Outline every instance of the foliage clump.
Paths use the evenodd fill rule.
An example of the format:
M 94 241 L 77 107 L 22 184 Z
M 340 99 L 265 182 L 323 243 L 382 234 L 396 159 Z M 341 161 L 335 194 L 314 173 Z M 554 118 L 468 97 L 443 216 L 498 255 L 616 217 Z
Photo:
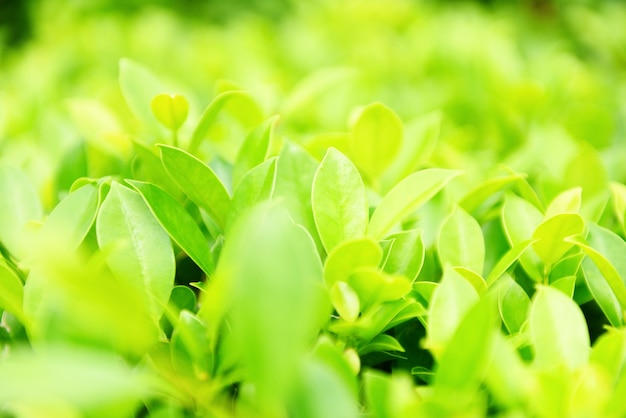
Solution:
M 443 416 L 620 417 L 626 415 L 626 284 L 626 207 L 623 78 L 626 9 L 615 3 L 550 3 L 550 14 L 525 6 L 456 4 L 456 10 L 432 2 L 320 0 L 274 15 L 245 14 L 216 26 L 179 18 L 164 9 L 141 9 L 128 16 L 74 5 L 66 16 L 78 41 L 59 47 L 67 32 L 52 30 L 50 2 L 42 1 L 32 12 L 41 15 L 32 44 L 4 53 L 0 127 L 0 415 L 26 417 L 194 416 L 203 417 L 382 417 Z M 42 59 L 50 63 L 45 69 L 31 66 Z M 209 44 L 211 54 L 198 53 Z

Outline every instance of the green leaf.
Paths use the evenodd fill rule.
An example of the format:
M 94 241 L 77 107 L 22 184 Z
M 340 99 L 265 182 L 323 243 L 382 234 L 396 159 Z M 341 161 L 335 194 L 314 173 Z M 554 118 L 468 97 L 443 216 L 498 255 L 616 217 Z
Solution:
M 186 120 L 189 108 L 189 104 L 187 100 L 184 96 L 177 94 L 166 94 L 162 93 L 157 95 L 151 100 L 150 105 L 152 112 L 156 118 L 162 125 L 171 130 L 174 131 L 178 130 Z
M 350 322 L 354 322 L 358 317 L 361 310 L 358 294 L 351 288 L 349 284 L 343 281 L 335 281 L 330 290 L 330 296 L 333 306 L 343 320 Z
M 179 316 L 178 321 L 172 335 L 170 344 L 171 348 L 171 358 L 174 369 L 179 373 L 197 377 L 199 379 L 206 379 L 212 373 L 213 363 L 213 356 L 208 341 L 208 337 L 206 327 L 198 318 L 188 311 L 182 310 Z
M 212 295 L 220 302 L 232 306 L 229 321 L 243 363 L 259 394 L 271 398 L 284 395 L 294 381 L 294 373 L 311 340 L 318 334 L 322 321 L 327 321 L 330 313 L 330 303 L 324 289 L 321 263 L 312 239 L 303 228 L 293 224 L 285 210 L 279 206 L 265 203 L 246 213 L 234 226 L 225 244 L 213 282 L 207 293 Z
M 550 266 L 557 262 L 567 251 L 573 247 L 572 243 L 565 240 L 568 237 L 580 235 L 585 231 L 585 221 L 579 214 L 573 213 L 561 213 L 548 218 L 539 225 L 534 232 L 532 238 L 537 241 L 532 246 L 545 265 Z
M 448 344 L 459 324 L 472 306 L 478 302 L 479 298 L 478 294 L 472 285 L 463 277 L 449 266 L 445 271 L 440 283 L 434 291 L 429 306 L 428 324 L 427 333 L 428 339 L 426 344 L 436 357 L 443 351 Z
M 354 289 L 358 295 L 361 303 L 362 311 L 364 311 L 371 306 L 383 302 L 398 300 L 407 294 L 411 289 L 411 282 L 403 276 L 392 276 L 376 269 L 368 268 L 364 268 L 356 271 L 351 274 L 348 280 L 350 287 Z
M 122 94 L 128 106 L 135 116 L 154 131 L 162 133 L 163 131 L 152 113 L 150 106 L 151 100 L 163 91 L 161 84 L 154 74 L 146 68 L 133 60 L 122 58 L 119 63 L 119 82 Z
M 4 310 L 10 312 L 23 322 L 24 318 L 22 306 L 23 302 L 23 294 L 24 292 L 22 282 L 16 274 L 4 264 L 0 263 L 0 310 Z
M 192 134 L 188 149 L 191 154 L 195 155 L 210 128 L 214 123 L 223 107 L 233 98 L 249 98 L 249 95 L 243 91 L 235 90 L 230 90 L 222 93 L 215 97 L 203 112 Z
M 148 146 L 133 139 L 132 143 L 135 156 L 132 162 L 132 178 L 136 180 L 145 181 L 158 185 L 173 196 L 182 198 L 182 194 L 180 189 L 165 169 L 161 159 L 158 154 L 157 148 L 153 146 Z
M 508 275 L 500 279 L 506 282 L 498 298 L 498 305 L 503 322 L 510 334 L 514 334 L 520 332 L 527 319 L 530 305 L 530 299 L 522 287 Z
M 379 240 L 384 238 L 391 229 L 403 219 L 429 200 L 439 192 L 451 180 L 461 174 L 461 171 L 444 169 L 433 168 L 419 171 L 407 177 L 399 183 L 384 196 L 372 215 L 368 231 L 368 235 L 374 239 Z
M 550 283 L 550 286 L 563 292 L 567 297 L 573 298 L 576 282 L 576 276 L 566 276 L 558 279 Z
M 10 381 L 11 385 L 5 385 L 0 393 L 0 405 L 39 405 L 53 409 L 60 404 L 70 405 L 85 412 L 90 411 L 94 412 L 106 407 L 113 416 L 130 416 L 139 404 L 142 397 L 148 394 L 148 380 L 140 374 L 132 372 L 120 359 L 102 352 L 66 347 L 52 347 L 36 352 L 18 349 L 0 364 L 0 374 L 5 381 Z
M 344 242 L 336 247 L 328 256 L 324 265 L 324 277 L 329 289 L 336 281 L 347 281 L 351 273 L 358 269 L 367 267 L 376 268 L 379 264 L 382 257 L 382 249 L 377 243 L 368 238 L 362 238 Z
M 484 204 L 491 201 L 497 193 L 507 189 L 516 182 L 524 178 L 519 174 L 511 174 L 513 175 L 502 176 L 488 179 L 471 190 L 462 198 L 459 204 L 464 210 L 473 215 Z
M 407 124 L 403 137 L 400 150 L 394 161 L 381 176 L 381 190 L 387 191 L 404 178 L 417 170 L 420 166 L 428 161 L 433 153 L 436 145 L 439 138 L 442 120 L 442 112 L 436 111 L 421 116 Z
M 624 365 L 626 362 L 626 334 L 624 329 L 619 329 L 609 328 L 606 333 L 602 334 L 594 344 L 590 357 L 590 363 L 599 366 L 611 379 L 614 383 L 619 377 L 619 372 L 623 370 Z
M 35 189 L 29 178 L 20 170 L 1 164 L 0 169 L 0 203 L 2 210 L 0 217 L 0 242 L 15 256 L 19 258 L 23 258 L 26 248 L 23 248 L 24 230 L 28 221 L 34 220 L 38 221 L 42 218 L 43 212 L 39 198 Z
M 588 361 L 590 350 L 590 341 L 586 321 L 578 305 L 560 291 L 550 287 L 539 285 L 532 301 L 529 316 L 529 332 L 534 354 L 534 364 L 538 367 L 544 369 L 553 368 L 559 365 L 564 366 L 571 370 L 579 368 Z
M 491 285 L 505 273 L 536 240 L 530 239 L 531 240 L 522 241 L 511 248 L 501 257 L 493 268 L 486 280 L 487 285 Z
M 456 393 L 464 395 L 471 395 L 477 390 L 487 375 L 494 348 L 494 344 L 497 333 L 497 322 L 492 308 L 486 299 L 484 299 L 468 311 L 460 321 L 446 348 L 440 356 L 434 378 L 433 386 L 436 391 L 442 391 L 446 395 L 450 393 Z
M 531 375 L 517 352 L 510 339 L 505 338 L 502 334 L 496 333 L 495 337 L 492 360 L 487 372 L 486 383 L 490 393 L 492 393 L 498 404 L 504 405 L 508 405 L 512 407 L 518 405 L 522 406 L 527 398 L 528 389 L 532 384 Z
M 395 338 L 390 335 L 386 334 L 379 334 L 366 344 L 359 348 L 358 353 L 362 356 L 369 353 L 376 352 L 389 352 L 394 351 L 401 352 L 405 352 L 405 350 L 399 342 Z
M 453 212 L 446 220 L 441 227 L 437 243 L 438 252 L 441 263 L 445 266 L 446 264 L 465 267 L 480 275 L 483 269 L 485 254 L 485 245 L 481 227 L 475 219 L 461 208 L 457 207 Z
M 588 238 L 587 236 L 588 247 L 582 243 L 578 244 L 588 256 L 583 260 L 582 268 L 586 283 L 592 295 L 612 325 L 618 327 L 624 324 L 623 312 L 626 308 L 626 289 L 624 282 L 626 275 L 626 264 L 623 256 L 626 251 L 626 243 L 616 234 L 595 224 L 590 224 Z
M 209 276 L 213 273 L 214 267 L 214 263 L 207 240 L 192 217 L 177 201 L 159 187 L 149 183 L 127 180 L 128 183 L 133 186 L 142 197 L 156 219 L 162 227 L 176 243 L 180 247 L 184 250 L 195 263 Z
M 546 209 L 545 219 L 547 219 L 556 215 L 566 213 L 579 213 L 582 201 L 582 188 L 576 187 L 562 192 L 553 199 Z
M 422 231 L 418 229 L 411 229 L 387 236 L 393 242 L 383 268 L 386 273 L 394 275 L 402 275 L 408 278 L 412 282 L 414 282 L 422 268 L 424 262 L 425 252 L 425 248 L 422 239 Z
M 76 250 L 83 241 L 95 221 L 100 201 L 100 189 L 92 184 L 88 184 L 72 192 L 57 205 L 47 218 L 40 231 L 40 235 L 43 245 L 58 245 L 61 241 L 65 247 L 71 251 Z
M 107 264 L 118 279 L 141 289 L 148 301 L 153 318 L 157 320 L 168 300 L 174 280 L 175 262 L 170 238 L 155 218 L 146 204 L 139 194 L 117 183 L 113 183 L 108 195 L 102 204 L 96 223 L 98 245 L 105 251 Z
M 610 187 L 613 205 L 613 209 L 614 213 L 622 228 L 622 232 L 626 232 L 625 220 L 626 210 L 626 185 L 616 182 L 611 182 Z
M 487 290 L 487 286 L 485 280 L 477 273 L 465 267 L 460 266 L 456 266 L 452 268 L 459 274 L 463 277 L 472 285 L 479 295 L 481 295 Z
M 367 228 L 368 214 L 368 209 L 364 186 L 358 171 L 349 159 L 335 149 L 330 147 L 316 172 L 313 182 L 312 193 L 312 207 L 316 226 L 324 247 L 328 253 L 339 244 L 345 241 L 363 237 Z
M 231 203 L 230 210 L 226 219 L 225 226 L 227 232 L 242 212 L 263 201 L 269 200 L 273 197 L 276 181 L 277 158 L 273 157 L 249 171 L 243 178 L 235 190 L 233 196 Z
M 241 179 L 248 171 L 262 163 L 268 156 L 271 141 L 279 119 L 277 114 L 264 122 L 249 133 L 242 144 L 237 156 L 233 169 L 233 187 L 236 187 Z
M 384 170 L 388 167 L 398 154 L 402 144 L 403 128 L 402 121 L 393 111 L 381 103 L 373 103 L 361 109 L 351 130 L 350 140 L 350 150 L 356 164 L 359 168 L 370 181 L 376 180 Z
M 511 246 L 514 248 L 522 245 L 521 243 L 531 240 L 533 233 L 543 220 L 543 216 L 539 210 L 529 202 L 513 194 L 506 194 L 501 214 L 504 231 Z M 529 248 L 521 252 L 519 256 L 520 262 L 525 270 L 533 280 L 540 282 L 544 276 L 541 267 L 541 261 L 535 252 Z
M 199 207 L 205 210 L 220 227 L 224 228 L 230 207 L 231 199 L 224 185 L 216 174 L 204 163 L 192 155 L 178 148 L 163 145 L 159 145 L 161 153 L 161 160 L 166 171 L 185 194 Z
M 294 387 L 293 401 L 290 403 L 291 409 L 288 416 L 295 416 L 303 418 L 325 418 L 333 416 L 349 418 L 355 418 L 360 417 L 357 396 L 352 392 L 351 387 L 342 380 L 335 366 L 314 358 L 306 360 Z
M 284 203 L 295 223 L 304 226 L 312 236 L 319 251 L 323 253 L 323 247 L 316 228 L 312 209 L 311 194 L 314 175 L 319 164 L 301 147 L 289 141 L 284 141 L 283 146 L 278 158 L 276 180 L 274 196 L 281 199 Z

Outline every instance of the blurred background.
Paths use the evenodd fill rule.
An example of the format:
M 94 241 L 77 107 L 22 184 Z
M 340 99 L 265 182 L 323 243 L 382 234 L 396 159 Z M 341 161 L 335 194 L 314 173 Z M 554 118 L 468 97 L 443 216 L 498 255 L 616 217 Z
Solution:
M 436 149 L 424 164 L 465 168 L 477 182 L 499 163 L 527 173 L 547 200 L 570 183 L 580 182 L 588 171 L 596 173 L 586 195 L 610 180 L 626 181 L 626 141 L 624 121 L 626 114 L 626 9 L 622 1 L 547 0 L 489 1 L 381 0 L 268 0 L 196 1 L 192 0 L 112 1 L 1 0 L 0 9 L 0 158 L 24 169 L 39 186 L 50 208 L 70 185 L 60 177 L 107 175 L 119 169 L 119 162 L 101 163 L 77 153 L 77 146 L 97 148 L 84 125 L 110 125 L 123 135 L 141 135 L 141 128 L 125 103 L 118 85 L 119 59 L 128 57 L 153 72 L 170 92 L 182 93 L 191 101 L 191 119 L 199 114 L 218 92 L 239 87 L 251 93 L 263 119 L 275 113 L 281 114 L 281 134 L 303 144 L 313 144 L 320 135 L 348 131 L 350 113 L 357 107 L 379 100 L 397 112 L 407 125 L 440 111 L 442 122 Z M 103 146 L 98 158 L 120 159 Z M 62 173 L 70 165 L 75 173 Z

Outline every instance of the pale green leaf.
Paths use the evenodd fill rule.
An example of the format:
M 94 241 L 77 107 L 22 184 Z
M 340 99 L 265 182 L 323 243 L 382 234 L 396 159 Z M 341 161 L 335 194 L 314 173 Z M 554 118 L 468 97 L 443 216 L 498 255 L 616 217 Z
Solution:
M 113 183 L 109 192 L 100 209 L 96 223 L 98 245 L 105 251 L 107 264 L 118 279 L 142 290 L 147 299 L 154 319 L 159 317 L 168 300 L 174 280 L 175 264 L 173 251 L 169 236 L 154 217 L 149 208 L 139 194 L 117 183 Z
M 433 384 L 435 390 L 447 394 L 451 391 L 468 395 L 474 393 L 487 376 L 494 349 L 494 344 L 497 333 L 497 323 L 493 309 L 485 298 L 479 303 L 474 306 L 462 317 L 447 346 L 439 358 Z
M 453 266 L 461 266 L 469 269 L 480 275 L 483 269 L 485 254 L 485 246 L 484 239 L 480 225 L 472 216 L 459 207 L 457 207 L 450 216 L 446 219 L 441 227 L 437 243 L 438 254 L 442 265 L 449 264 Z
M 511 248 L 501 257 L 493 268 L 486 280 L 487 285 L 491 285 L 506 272 L 535 241 L 531 239 L 530 240 L 522 241 Z
M 530 305 L 530 299 L 522 287 L 509 276 L 507 275 L 500 279 L 506 283 L 503 287 L 501 292 L 498 296 L 498 305 L 503 322 L 510 334 L 514 334 L 520 332 L 527 319 Z
M 389 275 L 377 269 L 363 268 L 352 273 L 349 278 L 348 282 L 358 295 L 361 303 L 362 310 L 364 311 L 369 307 L 382 302 L 398 300 L 407 294 L 411 289 L 411 283 L 406 277 Z
M 150 105 L 153 114 L 160 123 L 167 128 L 174 131 L 178 130 L 187 118 L 189 108 L 189 104 L 187 100 L 184 96 L 177 94 L 168 94 L 162 93 L 157 95 L 151 100 Z
M 333 306 L 340 316 L 343 319 L 349 322 L 353 322 L 357 319 L 361 309 L 358 294 L 351 288 L 349 284 L 343 281 L 335 281 L 330 290 L 330 296 Z
M 545 265 L 552 265 L 558 261 L 567 251 L 573 247 L 572 243 L 564 240 L 569 237 L 580 235 L 585 231 L 585 221 L 578 213 L 561 213 L 548 218 L 539 225 L 534 232 L 532 238 L 536 240 L 532 247 Z
M 191 154 L 195 155 L 209 130 L 214 123 L 223 107 L 233 98 L 249 98 L 248 94 L 242 91 L 236 90 L 230 90 L 222 93 L 215 97 L 203 112 L 192 134 L 188 149 Z
M 395 226 L 403 219 L 429 200 L 441 190 L 451 180 L 462 173 L 460 171 L 434 168 L 419 171 L 405 178 L 386 194 L 376 208 L 370 220 L 370 224 L 368 230 L 368 235 L 376 240 L 383 239 L 390 231 Z
M 540 225 L 543 220 L 543 215 L 538 209 L 526 200 L 519 197 L 513 194 L 507 194 L 502 209 L 501 217 L 504 230 L 510 245 L 514 248 L 520 246 L 524 243 L 532 239 L 533 231 Z M 541 265 L 541 261 L 532 248 L 528 248 L 520 252 L 519 259 L 524 269 L 534 281 L 541 281 L 543 276 Z
M 128 106 L 135 116 L 155 132 L 163 132 L 163 128 L 158 123 L 150 108 L 150 104 L 152 99 L 163 91 L 161 84 L 154 74 L 140 64 L 128 58 L 122 58 L 119 63 L 119 82 L 122 94 Z
M 305 227 L 315 240 L 318 250 L 323 251 L 323 247 L 316 228 L 312 210 L 311 193 L 314 175 L 319 164 L 301 147 L 289 141 L 285 141 L 278 158 L 276 180 L 274 196 L 281 199 L 295 222 Z
M 270 148 L 270 143 L 272 139 L 274 131 L 278 122 L 278 115 L 270 118 L 254 129 L 248 134 L 240 148 L 233 168 L 233 187 L 236 187 L 241 179 L 248 171 L 262 163 L 267 158 Z
M 233 194 L 229 211 L 225 223 L 225 229 L 228 231 L 237 218 L 246 210 L 261 202 L 272 199 L 275 189 L 276 179 L 277 157 L 273 157 L 252 169 L 243 177 Z
M 564 366 L 571 370 L 576 369 L 587 363 L 590 352 L 590 341 L 585 318 L 577 304 L 560 291 L 547 286 L 539 286 L 532 300 L 529 315 L 529 333 L 534 354 L 534 364 L 541 369 L 553 368 L 560 365 Z
M 223 229 L 230 207 L 231 199 L 223 183 L 211 168 L 192 155 L 178 148 L 160 144 L 161 160 L 165 169 L 174 181 L 187 196 L 199 207 L 205 210 L 219 226 Z
M 102 352 L 68 347 L 52 347 L 36 352 L 19 348 L 0 364 L 0 374 L 5 382 L 10 381 L 11 385 L 4 385 L 0 393 L 0 404 L 7 405 L 12 404 L 47 405 L 53 409 L 56 405 L 65 403 L 85 411 L 96 411 L 108 406 L 120 416 L 127 416 L 138 406 L 142 397 L 148 394 L 148 380 L 140 374 L 134 373 L 118 358 Z
M 336 281 L 346 281 L 351 273 L 360 268 L 370 267 L 374 268 L 378 266 L 382 257 L 382 249 L 377 243 L 368 238 L 361 238 L 355 240 L 347 241 L 337 246 L 328 256 L 324 265 L 324 277 L 327 284 L 330 288 Z
M 401 180 L 415 171 L 423 164 L 429 160 L 434 151 L 439 138 L 442 120 L 442 112 L 436 111 L 421 116 L 406 125 L 400 150 L 394 161 L 381 176 L 381 187 L 382 191 L 387 191 Z
M 226 293 L 214 295 L 218 298 L 230 298 L 228 304 L 232 306 L 229 322 L 242 360 L 259 393 L 278 397 L 292 385 L 297 365 L 311 341 L 318 334 L 322 319 L 328 321 L 330 303 L 323 285 L 322 266 L 312 239 L 304 229 L 294 224 L 284 209 L 271 204 L 263 204 L 246 213 L 234 226 L 224 247 L 214 279 L 225 287 Z M 221 287 L 210 287 L 209 293 Z
M 381 103 L 373 103 L 361 109 L 351 130 L 350 140 L 350 150 L 356 164 L 370 182 L 376 180 L 380 175 L 394 160 L 402 145 L 403 128 L 402 121 L 393 111 Z
M 15 256 L 21 258 L 25 255 L 24 241 L 25 226 L 30 220 L 38 221 L 42 218 L 43 212 L 40 201 L 35 188 L 29 178 L 22 171 L 3 164 L 0 168 L 0 206 L 3 210 L 0 214 L 0 242 Z
M 624 324 L 622 311 L 626 310 L 626 289 L 624 282 L 626 275 L 626 264 L 624 260 L 624 255 L 626 251 L 626 243 L 616 234 L 595 224 L 590 224 L 587 240 L 589 248 L 585 246 L 581 247 L 588 256 L 583 260 L 582 267 L 587 286 L 596 301 L 613 326 L 618 327 Z
M 579 213 L 582 201 L 582 188 L 576 187 L 571 189 L 564 191 L 555 197 L 550 203 L 546 209 L 545 218 L 547 219 L 556 215 L 566 213 Z
M 70 250 L 77 249 L 91 228 L 95 220 L 100 201 L 100 196 L 99 188 L 92 184 L 87 184 L 66 196 L 54 209 L 50 214 L 44 223 L 39 233 L 43 245 L 58 245 L 59 241 Z
M 437 357 L 448 344 L 456 330 L 458 325 L 472 306 L 478 302 L 479 298 L 478 294 L 470 282 L 469 282 L 452 268 L 446 268 L 440 283 L 434 291 L 430 301 L 429 308 L 427 335 L 427 346 Z
M 337 150 L 331 148 L 327 152 L 314 177 L 312 191 L 312 206 L 316 226 L 324 247 L 328 253 L 339 244 L 345 241 L 363 237 L 367 228 L 368 216 L 368 209 L 364 186 L 358 171 L 351 161 Z
M 417 229 L 404 231 L 388 236 L 392 243 L 391 247 L 384 265 L 384 271 L 390 274 L 398 274 L 403 275 L 408 278 L 411 282 L 415 281 L 424 263 L 425 249 L 422 239 L 422 231 Z
M 190 214 L 173 198 L 159 187 L 149 183 L 130 180 L 127 180 L 142 197 L 150 209 L 156 219 L 163 228 L 182 250 L 209 276 L 213 273 L 214 267 L 214 263 L 207 240 Z

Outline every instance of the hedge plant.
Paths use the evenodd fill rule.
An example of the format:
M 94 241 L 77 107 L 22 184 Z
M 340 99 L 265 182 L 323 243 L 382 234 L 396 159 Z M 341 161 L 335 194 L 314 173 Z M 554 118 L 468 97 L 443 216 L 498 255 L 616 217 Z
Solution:
M 624 11 L 608 2 L 597 9 L 580 4 L 565 10 L 558 25 L 542 29 L 539 16 L 517 16 L 540 29 L 518 51 L 508 37 L 491 36 L 501 29 L 496 18 L 515 13 L 506 5 L 490 11 L 464 5 L 467 15 L 428 3 L 417 5 L 397 0 L 390 3 L 320 2 L 291 17 L 304 28 L 294 29 L 288 19 L 270 31 L 261 18 L 248 20 L 264 28 L 257 40 L 236 22 L 212 35 L 217 49 L 230 58 L 238 42 L 257 44 L 267 56 L 223 64 L 235 74 L 250 71 L 242 84 L 222 78 L 218 68 L 205 81 L 196 71 L 186 83 L 170 79 L 172 70 L 123 57 L 115 70 L 115 88 L 107 69 L 60 79 L 69 89 L 102 84 L 88 95 L 58 102 L 53 72 L 63 67 L 62 50 L 48 52 L 59 67 L 46 70 L 38 81 L 48 97 L 21 83 L 35 70 L 27 62 L 45 49 L 36 43 L 3 67 L 7 77 L 0 103 L 15 105 L 2 119 L 0 146 L 0 416 L 13 417 L 486 417 L 620 417 L 626 415 L 626 345 L 625 182 L 619 45 L 606 44 L 584 62 L 590 39 L 610 39 L 602 30 L 568 35 L 569 46 L 562 54 L 540 43 L 612 10 L 615 28 Z M 450 31 L 438 35 L 445 49 L 419 45 L 419 35 L 433 33 L 437 22 Z M 326 16 L 342 16 L 341 22 L 323 26 L 338 42 L 316 38 Z M 353 43 L 348 28 L 367 38 L 368 51 Z M 474 30 L 470 39 L 454 29 L 463 18 Z M 340 67 L 327 63 L 338 50 L 347 52 Z M 311 36 L 310 57 L 294 48 Z M 261 82 L 263 71 L 279 78 L 271 87 Z M 75 31 L 87 34 L 95 28 L 76 20 Z M 193 58 L 200 68 L 212 68 L 202 56 Z M 269 52 L 278 44 L 294 55 L 284 54 Z M 138 23 L 143 15 L 113 18 Z M 90 57 L 78 56 L 76 60 L 91 69 Z M 423 54 L 413 61 L 403 48 Z M 532 53 L 551 62 L 545 69 Z M 310 72 L 316 61 L 327 67 Z

